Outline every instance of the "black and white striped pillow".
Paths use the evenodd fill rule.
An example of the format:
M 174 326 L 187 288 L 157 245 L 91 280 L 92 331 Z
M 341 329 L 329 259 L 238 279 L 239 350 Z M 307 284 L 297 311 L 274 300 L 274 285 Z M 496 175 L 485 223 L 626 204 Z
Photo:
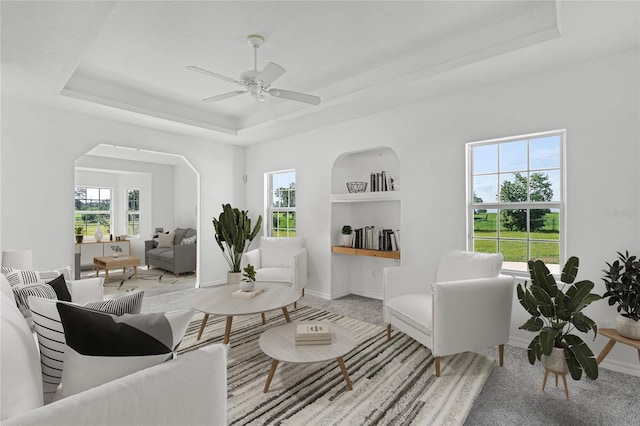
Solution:
M 25 286 L 14 286 L 13 291 L 17 306 L 25 317 L 26 318 L 32 315 L 29 314 L 30 309 L 28 299 L 29 296 L 33 296 L 57 300 L 57 296 L 55 290 L 48 284 L 41 283 Z
M 101 301 L 101 302 L 88 303 L 83 306 L 86 308 L 92 309 L 120 316 L 127 313 L 130 314 L 139 314 L 141 310 L 144 291 L 136 291 L 123 296 L 118 297 L 114 299 Z
M 32 313 L 40 349 L 44 403 L 47 404 L 51 402 L 61 381 L 63 368 L 63 358 L 66 347 L 64 331 L 56 305 L 57 300 L 38 297 L 29 297 L 29 304 Z M 132 310 L 124 313 L 139 313 L 144 293 L 140 291 L 131 293 L 122 297 L 110 300 L 106 309 L 121 309 L 128 308 Z M 70 304 L 76 306 L 80 305 Z

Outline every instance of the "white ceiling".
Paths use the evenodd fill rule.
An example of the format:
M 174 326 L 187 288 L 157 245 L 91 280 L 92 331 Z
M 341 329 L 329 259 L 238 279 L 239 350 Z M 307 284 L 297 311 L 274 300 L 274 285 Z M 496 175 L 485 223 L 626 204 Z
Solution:
M 372 113 L 614 52 L 639 47 L 639 2 L 523 1 L 343 1 L 339 2 L 319 1 L 172 1 L 70 2 L 2 1 L 2 97 L 17 97 L 137 124 L 240 144 L 259 142 Z M 247 94 L 212 104 L 201 103 L 200 99 L 238 89 L 233 84 L 187 70 L 186 65 L 198 66 L 234 78 L 253 67 L 253 50 L 245 38 L 256 32 L 267 39 L 258 52 L 258 69 L 273 61 L 288 70 L 272 86 L 321 96 L 322 102 L 318 107 L 271 97 L 260 104 Z

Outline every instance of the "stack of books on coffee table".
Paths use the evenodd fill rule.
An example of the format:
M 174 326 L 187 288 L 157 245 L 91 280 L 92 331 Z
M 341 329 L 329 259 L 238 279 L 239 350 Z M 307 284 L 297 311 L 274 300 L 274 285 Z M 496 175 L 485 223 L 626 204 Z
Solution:
M 306 345 L 327 345 L 332 343 L 331 335 L 329 325 L 325 323 L 306 323 L 304 324 L 298 324 L 296 328 L 295 341 L 295 346 Z

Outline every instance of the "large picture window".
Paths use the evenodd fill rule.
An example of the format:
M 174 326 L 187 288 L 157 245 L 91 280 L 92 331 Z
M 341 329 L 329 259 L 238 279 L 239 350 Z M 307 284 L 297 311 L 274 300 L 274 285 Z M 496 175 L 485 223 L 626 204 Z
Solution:
M 139 235 L 140 205 L 140 193 L 139 189 L 126 189 L 125 192 L 127 209 L 126 214 L 126 223 L 127 235 L 131 236 L 135 236 Z
M 75 228 L 82 227 L 84 231 L 83 235 L 90 237 L 94 236 L 98 224 L 100 224 L 102 233 L 105 235 L 111 234 L 111 219 L 112 215 L 111 208 L 111 198 L 112 190 L 108 188 L 75 187 Z
M 270 219 L 268 222 L 268 235 L 275 237 L 292 237 L 296 235 L 296 212 L 295 189 L 295 170 L 286 170 L 277 172 L 267 173 L 267 180 L 268 216 Z
M 517 271 L 527 271 L 527 260 L 543 260 L 552 272 L 559 273 L 559 265 L 563 263 L 564 239 L 563 217 L 564 213 L 564 131 L 546 133 L 467 144 L 468 168 L 468 199 L 469 249 L 479 252 L 502 253 L 504 257 L 503 269 Z

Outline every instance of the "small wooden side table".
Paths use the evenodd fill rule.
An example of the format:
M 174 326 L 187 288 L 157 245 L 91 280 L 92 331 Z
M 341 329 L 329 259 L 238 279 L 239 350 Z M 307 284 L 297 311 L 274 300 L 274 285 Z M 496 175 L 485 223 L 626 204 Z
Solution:
M 598 366 L 602 361 L 608 354 L 616 343 L 619 342 L 628 345 L 637 349 L 638 353 L 639 360 L 640 362 L 640 340 L 635 340 L 624 337 L 619 334 L 615 329 L 611 328 L 601 328 L 603 329 L 598 329 L 598 333 L 610 339 L 596 359 Z

